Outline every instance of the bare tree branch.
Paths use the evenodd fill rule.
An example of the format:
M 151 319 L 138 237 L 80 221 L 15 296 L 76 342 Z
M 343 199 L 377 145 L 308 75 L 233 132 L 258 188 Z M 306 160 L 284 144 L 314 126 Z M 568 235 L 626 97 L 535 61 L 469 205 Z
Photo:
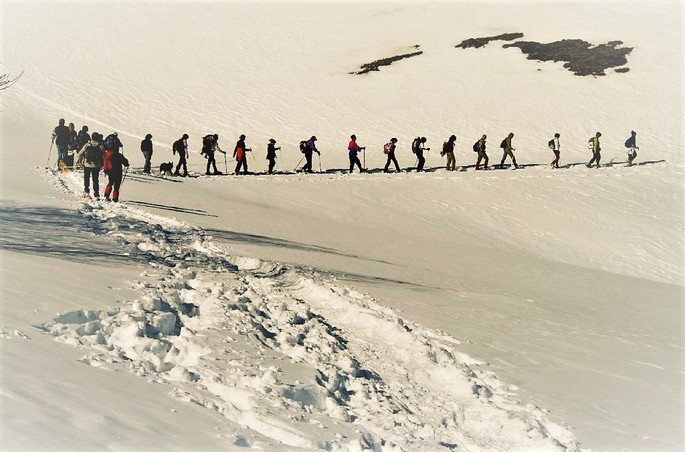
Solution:
M 1 74 L 0 77 L 0 91 L 4 90 L 10 87 L 23 75 L 24 71 L 22 71 L 18 76 L 12 79 L 11 80 L 8 74 Z

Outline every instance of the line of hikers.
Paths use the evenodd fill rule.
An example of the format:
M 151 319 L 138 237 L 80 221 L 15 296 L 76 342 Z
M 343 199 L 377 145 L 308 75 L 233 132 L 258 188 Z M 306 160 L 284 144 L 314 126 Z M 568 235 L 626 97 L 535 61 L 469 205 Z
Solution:
M 72 151 L 78 152 L 80 163 L 83 159 L 82 150 L 91 139 L 88 133 L 88 127 L 84 125 L 80 132 L 76 133 L 72 122 L 67 128 L 62 118 L 52 134 L 58 151 L 58 164 L 68 167 L 73 167 L 73 158 L 69 160 Z M 207 134 L 202 139 L 202 148 L 200 153 L 207 160 L 205 174 L 210 175 L 224 174 L 217 168 L 216 152 L 224 154 L 225 167 L 227 168 L 227 154 L 219 145 L 219 134 Z M 159 170 L 178 176 L 188 177 L 187 161 L 188 157 L 188 134 L 184 134 L 172 144 L 172 153 L 180 157 L 173 173 L 173 164 L 162 164 Z M 299 148 L 303 155 L 294 170 L 309 173 L 313 171 L 313 154 L 322 155 L 316 146 L 317 136 L 312 136 L 307 140 L 300 141 Z M 232 156 L 236 163 L 234 174 L 248 174 L 248 154 L 253 150 L 245 145 L 246 136 L 241 134 L 234 147 Z M 356 135 L 352 134 L 348 144 L 349 172 L 353 173 L 355 165 L 361 173 L 367 171 L 359 158 L 359 153 L 364 151 L 364 160 L 366 147 L 358 145 Z M 476 170 L 490 170 L 487 152 L 487 135 L 483 134 L 471 147 L 477 156 L 475 166 Z M 423 171 L 426 160 L 424 153 L 431 150 L 426 146 L 427 138 L 419 136 L 413 139 L 411 149 L 416 158 L 416 172 Z M 456 170 L 455 146 L 457 139 L 456 135 L 452 135 L 443 143 L 440 155 L 446 158 L 446 170 L 451 171 Z M 383 172 L 389 172 L 392 164 L 396 172 L 402 171 L 396 157 L 397 139 L 393 137 L 382 147 L 387 159 Z M 514 152 L 513 142 L 514 134 L 510 133 L 500 143 L 503 154 L 498 168 L 502 168 L 509 157 L 514 168 L 519 168 Z M 143 172 L 150 174 L 153 151 L 152 134 L 147 134 L 140 147 L 145 160 Z M 600 165 L 601 157 L 600 131 L 587 141 L 593 156 L 586 166 Z M 273 174 L 276 165 L 277 153 L 281 148 L 276 146 L 276 140 L 272 138 L 267 144 L 266 159 L 268 163 L 268 174 Z M 549 166 L 559 169 L 560 153 L 560 134 L 556 133 L 546 144 L 555 156 Z M 122 145 L 115 132 L 99 143 L 106 155 L 108 151 L 118 153 Z M 631 135 L 624 144 L 628 150 L 628 166 L 632 165 L 637 155 L 636 132 L 631 130 Z M 319 157 L 319 171 L 321 171 L 321 162 Z M 96 182 L 94 181 L 95 192 L 97 196 Z

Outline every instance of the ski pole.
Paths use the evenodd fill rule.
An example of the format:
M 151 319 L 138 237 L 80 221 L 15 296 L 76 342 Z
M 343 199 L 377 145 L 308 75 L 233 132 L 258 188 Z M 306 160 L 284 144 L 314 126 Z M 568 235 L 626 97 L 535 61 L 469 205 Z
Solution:
M 228 174 L 227 167 L 227 157 L 226 153 L 224 153 L 225 165 L 225 173 Z
M 122 187 L 126 177 L 129 167 L 125 167 L 124 174 L 122 178 L 122 180 L 119 186 L 121 190 L 121 186 Z
M 46 164 L 46 168 L 49 168 L 49 163 L 51 156 L 51 151 L 54 144 L 55 139 L 56 138 L 52 137 L 51 144 L 50 146 L 48 159 Z
M 365 147 L 363 150 L 363 166 L 366 171 L 365 155 Z
M 319 166 L 319 173 L 321 173 L 322 172 L 321 167 L 321 157 L 319 152 L 318 156 Z
M 303 156 L 298 163 L 294 169 L 295 172 L 299 167 L 301 163 L 304 159 L 305 157 Z

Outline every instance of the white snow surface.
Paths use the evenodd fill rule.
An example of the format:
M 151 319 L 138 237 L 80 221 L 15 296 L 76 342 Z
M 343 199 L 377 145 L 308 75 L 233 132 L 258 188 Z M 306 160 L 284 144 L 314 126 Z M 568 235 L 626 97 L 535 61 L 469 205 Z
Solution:
M 342 451 L 685 450 L 684 279 L 684 119 L 683 5 L 679 2 L 177 2 L 1 2 L 2 73 L 25 72 L 17 84 L 1 93 L 1 181 L 0 441 L 6 450 L 337 450 Z M 82 199 L 82 173 L 55 173 L 50 134 L 60 117 L 104 134 L 118 131 L 131 164 L 118 204 Z M 463 39 L 521 31 L 527 40 L 584 39 L 597 45 L 618 39 L 631 48 L 627 73 L 577 77 L 557 63 L 538 63 L 496 41 L 480 49 L 455 49 Z M 251 170 L 265 171 L 265 145 L 271 136 L 281 144 L 276 175 L 205 177 L 199 137 L 216 132 L 229 156 L 240 133 L 247 135 Z M 346 174 L 349 134 L 356 133 L 369 169 L 383 167 L 382 144 L 396 135 L 401 166 L 415 165 L 409 146 L 414 135 L 428 136 L 428 173 Z M 499 140 L 512 130 L 521 170 L 446 172 L 438 152 L 443 140 L 456 133 L 458 166 L 474 165 L 471 143 L 487 132 L 491 164 L 500 162 Z M 138 144 L 147 132 L 154 135 L 153 167 L 172 159 L 170 143 L 189 133 L 191 179 L 142 174 Z M 296 143 L 316 134 L 325 173 L 306 175 L 291 172 L 301 158 Z M 425 53 L 360 77 L 348 74 L 366 62 L 414 50 L 415 44 Z M 603 168 L 587 169 L 587 141 L 598 129 L 603 133 Z M 638 131 L 639 165 L 627 169 L 623 144 L 632 129 Z M 563 169 L 552 171 L 546 141 L 560 131 Z

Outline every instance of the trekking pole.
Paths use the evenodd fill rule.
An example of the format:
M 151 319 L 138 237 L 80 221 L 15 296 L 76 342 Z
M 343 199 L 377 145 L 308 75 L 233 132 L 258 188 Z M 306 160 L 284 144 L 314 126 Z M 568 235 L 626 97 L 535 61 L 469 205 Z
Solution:
M 54 144 L 55 139 L 56 138 L 52 137 L 51 144 L 50 146 L 48 159 L 46 164 L 46 168 L 49 168 L 49 163 L 51 156 L 51 151 Z
M 318 156 L 319 166 L 319 173 L 323 172 L 322 171 L 321 166 L 321 157 L 319 152 Z
M 363 164 L 364 170 L 366 170 L 365 155 L 365 149 L 363 149 Z
M 296 171 L 300 165 L 302 161 L 303 161 L 305 157 L 303 156 L 298 163 L 294 169 L 294 171 Z
M 225 167 L 225 174 L 228 174 L 227 167 L 227 157 L 226 153 L 224 153 Z
M 126 177 L 129 167 L 125 167 L 125 168 L 121 183 L 120 184 L 120 188 L 121 190 L 121 186 L 122 187 Z

